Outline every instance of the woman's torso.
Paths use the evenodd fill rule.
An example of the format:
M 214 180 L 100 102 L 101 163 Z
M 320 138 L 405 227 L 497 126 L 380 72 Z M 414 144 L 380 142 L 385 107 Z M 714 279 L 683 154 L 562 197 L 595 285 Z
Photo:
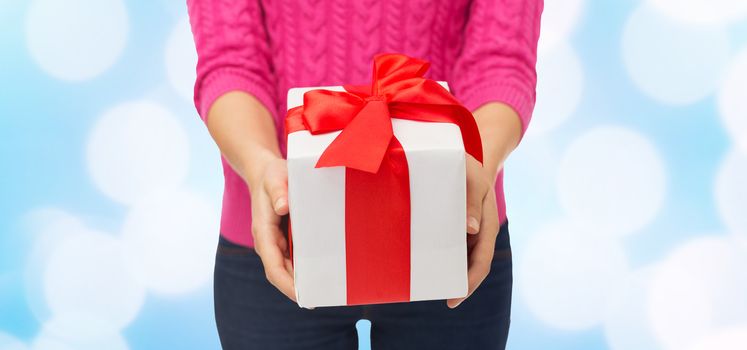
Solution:
M 387 0 L 360 1 L 338 0 L 305 1 L 291 0 L 262 0 L 273 66 L 277 80 L 277 114 L 280 120 L 284 116 L 286 92 L 289 88 L 300 86 L 319 86 L 349 84 L 363 84 L 370 81 L 372 58 L 375 54 L 383 52 L 398 52 L 432 62 L 427 76 L 432 79 L 447 80 L 452 66 L 462 45 L 462 33 L 467 17 L 469 0 L 423 0 L 419 1 Z
M 470 6 L 470 0 L 421 0 L 417 1 L 387 0 L 354 1 L 338 0 L 301 1 L 297 0 L 261 0 L 265 29 L 270 46 L 269 55 L 273 71 L 276 106 L 269 106 L 275 119 L 281 150 L 285 155 L 285 141 L 283 124 L 286 108 L 286 95 L 289 88 L 303 86 L 324 86 L 348 84 L 365 84 L 370 81 L 373 55 L 383 52 L 402 53 L 432 62 L 427 78 L 448 81 L 455 61 L 463 45 L 463 33 Z M 241 245 L 252 246 L 251 232 L 250 199 L 246 185 L 224 160 L 225 185 L 221 231 L 226 238 Z M 505 220 L 501 174 L 496 187 L 501 221 Z

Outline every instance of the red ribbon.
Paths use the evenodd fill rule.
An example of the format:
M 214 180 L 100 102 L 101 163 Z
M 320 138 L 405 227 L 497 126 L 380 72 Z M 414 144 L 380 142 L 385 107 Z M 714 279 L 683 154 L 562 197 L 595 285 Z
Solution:
M 482 147 L 479 132 L 472 114 L 450 93 L 437 82 L 423 77 L 430 64 L 425 61 L 398 54 L 381 54 L 374 58 L 372 86 L 345 86 L 345 91 L 313 90 L 305 93 L 303 105 L 289 110 L 286 119 L 286 134 L 307 129 L 312 135 L 342 130 L 319 158 L 316 167 L 346 166 L 345 216 L 347 288 L 348 305 L 404 301 L 409 301 L 410 265 L 410 205 L 409 174 L 405 152 L 393 133 L 390 117 L 415 121 L 450 123 L 459 125 L 466 152 L 482 162 Z

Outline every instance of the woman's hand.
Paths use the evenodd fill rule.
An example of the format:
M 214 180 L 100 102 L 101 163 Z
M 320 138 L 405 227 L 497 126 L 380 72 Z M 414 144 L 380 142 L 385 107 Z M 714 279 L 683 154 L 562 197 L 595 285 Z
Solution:
M 288 243 L 280 227 L 281 217 L 288 214 L 287 175 L 287 168 L 286 161 L 281 158 L 273 157 L 257 165 L 258 175 L 255 179 L 249 181 L 249 186 L 252 199 L 252 232 L 255 250 L 262 260 L 267 280 L 289 298 L 295 301 L 295 294 L 292 263 L 289 256 Z
M 451 299 L 447 301 L 447 305 L 452 308 L 456 307 L 473 293 L 484 280 L 490 271 L 497 236 L 500 229 L 496 198 L 494 189 L 496 176 L 504 161 L 517 145 L 521 137 L 522 127 L 520 120 L 516 112 L 506 104 L 492 102 L 484 105 L 473 112 L 480 131 L 484 153 L 483 165 L 469 155 L 466 164 L 467 178 L 467 227 L 468 265 L 468 297 Z
M 223 95 L 215 101 L 210 110 L 208 120 L 208 129 L 220 148 L 222 153 L 231 165 L 246 182 L 250 190 L 252 207 L 252 233 L 254 240 L 255 250 L 262 260 L 267 278 L 274 286 L 291 299 L 295 300 L 292 267 L 288 252 L 288 244 L 280 227 L 281 217 L 288 214 L 287 183 L 287 171 L 286 162 L 280 154 L 274 122 L 268 110 L 254 97 L 244 92 L 234 91 Z
M 468 275 L 468 297 L 451 299 L 446 302 L 450 308 L 455 308 L 473 293 L 486 277 L 490 270 L 497 235 L 500 227 L 494 188 L 495 176 L 488 172 L 477 160 L 467 155 L 467 219 Z

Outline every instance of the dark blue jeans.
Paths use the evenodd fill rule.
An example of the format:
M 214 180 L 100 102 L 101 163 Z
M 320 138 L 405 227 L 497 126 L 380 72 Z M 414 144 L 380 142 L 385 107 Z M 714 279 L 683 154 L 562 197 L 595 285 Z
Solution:
M 267 281 L 260 259 L 254 250 L 233 244 L 221 238 L 218 248 L 214 276 L 214 296 L 216 321 L 222 347 L 227 350 L 246 349 L 272 350 L 277 349 L 357 349 L 358 342 L 355 324 L 360 319 L 371 320 L 371 345 L 373 350 L 394 349 L 452 349 L 504 349 L 509 331 L 512 284 L 512 258 L 507 223 L 500 228 L 490 274 L 473 295 L 455 309 L 449 309 L 443 300 L 363 306 L 317 308 L 313 310 L 303 309 L 287 298 Z

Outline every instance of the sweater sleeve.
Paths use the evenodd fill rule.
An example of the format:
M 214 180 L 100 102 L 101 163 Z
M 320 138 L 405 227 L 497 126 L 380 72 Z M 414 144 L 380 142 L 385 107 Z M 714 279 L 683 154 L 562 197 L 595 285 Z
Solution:
M 206 122 L 209 109 L 217 98 L 230 91 L 243 91 L 254 96 L 274 115 L 275 109 L 274 76 L 272 72 L 268 39 L 264 24 L 262 9 L 258 0 L 188 0 L 187 3 L 191 27 L 198 55 L 197 74 L 194 89 L 194 103 L 201 118 Z
M 530 120 L 536 97 L 536 72 L 535 68 L 540 25 L 540 19 L 543 6 L 543 0 L 473 0 L 464 32 L 464 44 L 453 69 L 451 83 L 454 93 L 468 109 L 473 110 L 488 102 L 502 102 L 513 108 L 520 116 L 522 127 L 522 135 L 526 130 Z

